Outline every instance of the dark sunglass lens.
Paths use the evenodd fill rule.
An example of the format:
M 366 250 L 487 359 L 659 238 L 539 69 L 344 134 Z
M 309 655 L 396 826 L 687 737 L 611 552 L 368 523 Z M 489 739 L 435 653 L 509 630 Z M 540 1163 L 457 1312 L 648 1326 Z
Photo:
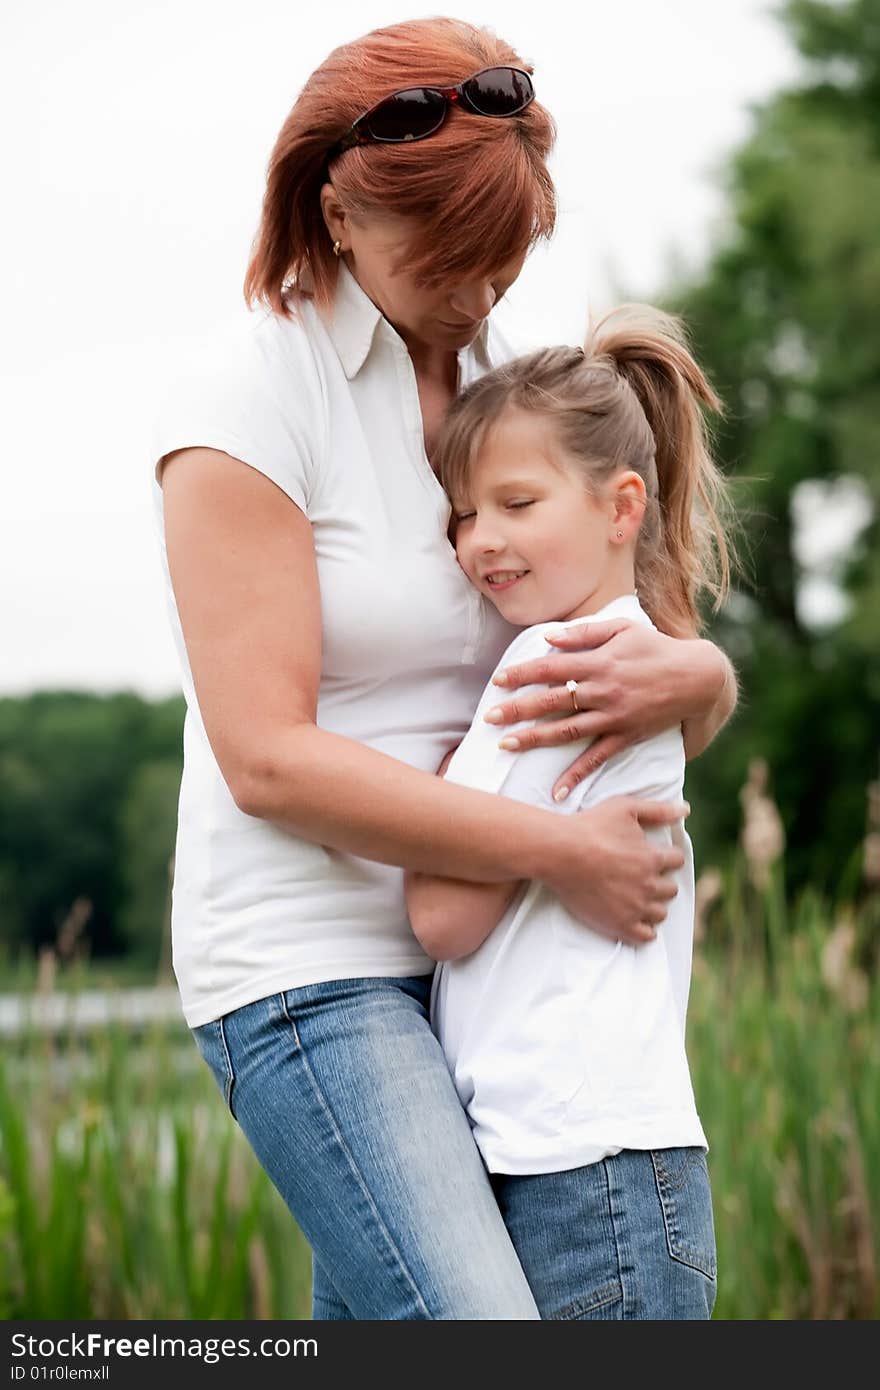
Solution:
M 446 110 L 446 100 L 441 93 L 424 88 L 414 88 L 396 93 L 385 101 L 372 113 L 367 124 L 369 132 L 377 141 L 399 142 L 422 137 L 432 132 L 442 123 Z
M 534 97 L 534 89 L 529 75 L 513 68 L 500 67 L 488 70 L 467 81 L 463 86 L 464 93 L 474 109 L 487 116 L 501 116 L 514 114 L 527 106 Z

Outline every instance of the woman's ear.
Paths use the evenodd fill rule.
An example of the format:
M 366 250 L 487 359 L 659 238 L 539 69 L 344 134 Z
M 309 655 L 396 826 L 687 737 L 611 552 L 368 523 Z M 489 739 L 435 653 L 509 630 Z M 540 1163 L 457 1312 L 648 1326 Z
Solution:
M 345 239 L 348 229 L 348 216 L 332 183 L 328 181 L 322 186 L 320 194 L 320 201 L 323 218 L 332 242 L 341 241 L 345 246 Z

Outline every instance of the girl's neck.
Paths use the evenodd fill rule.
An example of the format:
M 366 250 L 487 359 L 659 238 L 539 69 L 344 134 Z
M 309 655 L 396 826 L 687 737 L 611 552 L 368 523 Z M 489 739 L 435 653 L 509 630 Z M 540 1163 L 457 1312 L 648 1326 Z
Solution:
M 583 599 L 572 611 L 559 621 L 569 621 L 594 615 L 614 600 L 622 597 L 636 595 L 632 557 L 621 553 L 618 557 L 621 563 L 614 566 L 614 572 L 605 575 L 597 588 Z

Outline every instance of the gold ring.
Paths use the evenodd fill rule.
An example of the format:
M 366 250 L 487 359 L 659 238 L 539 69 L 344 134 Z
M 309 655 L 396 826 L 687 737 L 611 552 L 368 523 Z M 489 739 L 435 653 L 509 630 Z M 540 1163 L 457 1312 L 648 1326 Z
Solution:
M 565 684 L 565 687 L 571 695 L 573 708 L 573 712 L 580 712 L 577 702 L 576 694 L 578 686 L 576 681 L 572 680 L 568 680 Z

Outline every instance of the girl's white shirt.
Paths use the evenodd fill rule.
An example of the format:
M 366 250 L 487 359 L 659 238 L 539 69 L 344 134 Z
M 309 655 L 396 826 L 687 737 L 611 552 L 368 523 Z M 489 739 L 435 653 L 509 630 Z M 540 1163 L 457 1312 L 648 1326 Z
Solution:
M 547 888 L 536 880 L 524 885 L 493 932 L 473 955 L 437 966 L 432 992 L 432 1020 L 488 1170 L 508 1174 L 544 1173 L 582 1166 L 623 1150 L 707 1145 L 696 1109 L 685 1049 L 685 1026 L 693 942 L 694 885 L 692 848 L 682 822 L 647 832 L 653 841 L 674 844 L 685 853 L 685 865 L 676 877 L 679 890 L 654 941 L 637 948 L 612 941 L 576 921 Z M 482 714 L 499 700 L 499 688 L 488 683 L 462 743 L 451 760 L 445 777 L 462 785 L 502 794 L 561 815 L 569 815 L 621 794 L 666 801 L 682 799 L 686 757 L 679 727 L 625 749 L 583 780 L 564 803 L 552 801 L 553 783 L 590 741 L 517 753 L 498 748 L 499 737 L 516 730 L 485 724 Z M 574 624 L 544 623 L 521 631 L 502 656 L 500 668 L 548 655 L 545 632 Z M 621 617 L 652 626 L 634 594 L 617 598 L 585 622 Z
M 187 1023 L 195 1027 L 274 992 L 346 977 L 425 975 L 434 968 L 412 933 L 406 913 L 402 870 L 307 842 L 237 808 L 219 768 L 204 729 L 168 569 L 157 461 L 188 445 L 220 449 L 266 475 L 307 515 L 312 525 L 321 594 L 322 658 L 317 724 L 431 773 L 467 730 L 479 694 L 514 632 L 467 581 L 447 538 L 450 505 L 426 457 L 416 376 L 405 344 L 342 263 L 332 310 L 320 314 L 309 300 L 293 322 L 269 312 L 251 315 L 195 377 L 175 382 L 158 412 L 151 454 L 153 502 L 167 605 L 187 704 L 172 904 L 173 960 Z M 458 353 L 459 388 L 516 353 L 488 320 L 473 344 Z

